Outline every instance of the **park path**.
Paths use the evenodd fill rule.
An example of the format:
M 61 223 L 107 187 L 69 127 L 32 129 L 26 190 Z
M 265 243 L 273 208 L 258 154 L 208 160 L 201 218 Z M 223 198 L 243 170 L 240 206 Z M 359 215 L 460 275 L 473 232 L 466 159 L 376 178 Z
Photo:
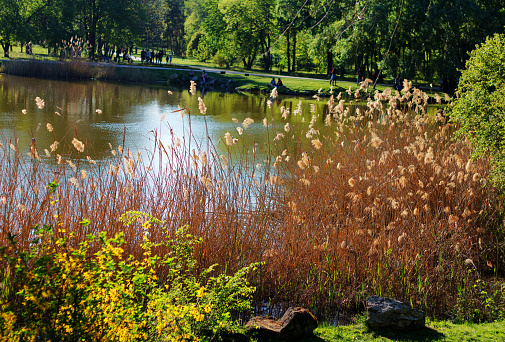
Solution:
M 170 68 L 170 70 L 187 71 L 191 69 L 204 71 L 211 73 L 223 73 L 245 75 L 258 76 L 262 77 L 283 78 L 299 79 L 316 80 L 329 81 L 329 78 L 323 78 L 305 77 L 285 75 L 281 75 L 268 73 L 257 72 L 239 71 L 224 69 L 191 65 L 184 65 L 185 68 Z M 151 69 L 166 70 L 166 68 L 160 66 L 160 67 L 149 65 L 151 66 L 139 65 L 128 65 L 116 64 L 117 67 L 123 67 L 146 68 Z M 137 57 L 133 57 L 134 60 L 139 61 L 141 60 Z M 162 62 L 162 65 L 167 65 L 167 62 Z M 177 66 L 177 64 L 172 64 L 173 66 Z

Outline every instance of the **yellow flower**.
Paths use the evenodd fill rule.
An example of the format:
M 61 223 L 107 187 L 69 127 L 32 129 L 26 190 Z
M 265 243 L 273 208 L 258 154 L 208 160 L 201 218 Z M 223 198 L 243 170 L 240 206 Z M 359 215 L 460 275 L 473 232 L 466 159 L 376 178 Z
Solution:
M 204 294 L 205 287 L 201 287 L 198 291 L 197 289 L 196 296 L 197 298 L 201 298 L 205 295 Z

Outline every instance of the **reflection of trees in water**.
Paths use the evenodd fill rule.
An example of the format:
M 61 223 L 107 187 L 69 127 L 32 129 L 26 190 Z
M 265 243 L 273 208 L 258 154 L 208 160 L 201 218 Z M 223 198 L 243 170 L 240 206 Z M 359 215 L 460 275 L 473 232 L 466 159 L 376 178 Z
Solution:
M 205 93 L 204 100 L 207 110 L 206 125 L 203 121 L 198 109 L 198 94 L 193 96 L 189 94 L 188 89 L 173 90 L 172 96 L 167 93 L 167 87 L 152 85 L 136 85 L 100 82 L 96 81 L 69 82 L 10 76 L 1 76 L 0 81 L 0 91 L 2 98 L 0 105 L 0 131 L 3 135 L 2 140 L 9 139 L 14 129 L 20 140 L 20 146 L 30 145 L 32 136 L 37 138 L 36 144 L 40 154 L 56 140 L 61 142 L 57 153 L 63 154 L 68 153 L 71 140 L 76 137 L 86 143 L 87 148 L 85 153 L 97 160 L 103 153 L 109 153 L 109 142 L 114 148 L 123 143 L 124 128 L 128 127 L 125 142 L 135 141 L 135 152 L 145 147 L 138 144 L 148 144 L 149 130 L 164 127 L 159 120 L 166 113 L 165 120 L 172 126 L 182 121 L 180 113 L 170 113 L 179 105 L 187 109 L 191 113 L 195 135 L 202 135 L 208 130 L 210 138 L 216 143 L 227 131 L 239 138 L 236 127 L 242 125 L 231 122 L 234 117 L 241 123 L 249 116 L 256 122 L 244 132 L 242 139 L 254 140 L 257 144 L 263 144 L 274 137 L 266 135 L 262 122 L 266 115 L 275 120 L 271 130 L 281 131 L 286 122 L 281 117 L 280 106 L 288 107 L 292 114 L 300 99 L 277 98 L 269 109 L 268 104 L 269 97 L 265 95 L 210 92 Z M 302 106 L 303 116 L 310 122 L 311 115 L 309 103 L 305 100 Z M 317 114 L 322 115 L 327 100 L 323 99 L 319 102 L 311 101 L 317 105 Z M 45 100 L 45 107 L 41 110 L 36 107 L 35 100 L 37 96 Z M 48 132 L 46 128 L 48 122 L 54 127 L 54 132 Z M 139 131 L 145 126 L 153 127 L 143 132 Z M 27 109 L 27 115 L 21 114 L 23 109 Z M 101 114 L 97 113 L 95 109 L 101 109 Z
M 62 153 L 66 152 L 63 146 L 68 145 L 75 135 L 86 143 L 93 151 L 87 151 L 91 156 L 96 157 L 108 150 L 108 142 L 115 146 L 123 141 L 123 133 L 111 132 L 92 125 L 102 123 L 127 124 L 128 118 L 123 115 L 131 111 L 131 107 L 138 107 L 159 99 L 162 89 L 90 81 L 82 82 L 68 82 L 8 76 L 3 76 L 0 80 L 0 90 L 3 99 L 0 103 L 1 127 L 3 135 L 6 139 L 15 130 L 16 136 L 23 140 L 30 141 L 33 134 L 37 139 L 37 146 L 41 152 L 56 140 L 61 142 L 58 152 Z M 45 106 L 42 110 L 36 107 L 35 100 L 37 96 L 45 100 Z M 52 134 L 46 130 L 46 123 L 50 123 L 54 128 Z M 27 115 L 21 114 L 23 109 L 27 109 Z M 96 109 L 101 109 L 101 114 L 96 113 Z

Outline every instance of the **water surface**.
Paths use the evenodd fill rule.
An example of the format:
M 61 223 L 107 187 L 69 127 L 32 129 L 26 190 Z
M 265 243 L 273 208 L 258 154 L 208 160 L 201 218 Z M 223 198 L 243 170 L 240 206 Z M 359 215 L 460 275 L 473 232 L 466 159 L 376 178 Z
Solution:
M 267 135 L 263 125 L 263 119 L 267 116 L 275 118 L 279 130 L 286 123 L 280 116 L 280 107 L 285 106 L 293 112 L 301 99 L 293 98 L 279 98 L 273 102 L 271 109 L 268 105 L 269 96 L 248 94 L 211 92 L 198 91 L 195 95 L 191 95 L 187 89 L 174 89 L 167 86 L 119 84 L 95 81 L 70 82 L 4 75 L 0 75 L 0 140 L 4 143 L 17 140 L 19 148 L 29 147 L 33 140 L 37 145 L 38 150 L 48 149 L 54 141 L 59 141 L 61 145 L 57 152 L 63 155 L 68 154 L 72 149 L 69 144 L 74 137 L 86 144 L 85 154 L 97 160 L 110 153 L 110 145 L 116 148 L 119 144 L 134 152 L 152 149 L 154 131 L 161 141 L 168 144 L 172 140 L 170 129 L 178 137 L 187 136 L 190 128 L 192 134 L 197 141 L 204 139 L 208 135 L 217 146 L 227 131 L 238 138 L 236 128 L 239 124 L 232 122 L 233 117 L 240 122 L 249 117 L 256 121 L 244 132 L 249 136 L 253 136 L 256 142 L 261 143 L 273 137 Z M 206 115 L 201 115 L 198 106 L 198 97 L 202 97 L 207 108 Z M 302 111 L 308 119 L 312 116 L 308 102 L 304 101 Z M 326 100 L 315 102 L 319 114 L 324 113 Z M 44 101 L 44 107 L 39 109 L 35 100 L 38 97 Z M 185 108 L 190 117 L 182 117 L 179 108 Z M 54 128 L 51 133 L 47 127 L 48 122 Z

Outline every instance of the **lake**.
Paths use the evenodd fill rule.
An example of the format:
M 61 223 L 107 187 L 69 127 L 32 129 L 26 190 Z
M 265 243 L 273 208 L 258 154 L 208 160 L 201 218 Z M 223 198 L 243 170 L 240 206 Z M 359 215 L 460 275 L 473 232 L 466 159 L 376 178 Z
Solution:
M 255 121 L 243 134 L 253 136 L 256 142 L 261 143 L 267 139 L 263 125 L 263 119 L 267 116 L 272 116 L 277 124 L 272 126 L 280 131 L 285 122 L 281 117 L 280 110 L 281 106 L 289 107 L 292 114 L 301 99 L 279 97 L 272 103 L 272 109 L 268 105 L 269 97 L 264 95 L 233 93 L 207 92 L 198 91 L 194 96 L 190 94 L 189 89 L 177 89 L 163 85 L 127 84 L 109 83 L 97 81 L 67 82 L 63 81 L 0 75 L 0 142 L 7 143 L 17 139 L 20 147 L 26 146 L 27 151 L 34 137 L 40 155 L 56 140 L 61 143 L 57 153 L 65 156 L 72 151 L 70 143 L 74 137 L 86 144 L 85 154 L 96 160 L 110 154 L 110 145 L 114 148 L 121 145 L 135 153 L 139 150 L 148 150 L 152 148 L 154 133 L 165 143 L 171 143 L 170 129 L 178 138 L 188 134 L 190 128 L 195 140 L 200 141 L 208 135 L 215 144 L 228 132 L 238 138 L 236 127 L 241 126 L 231 120 L 235 118 L 240 124 L 246 118 L 251 118 Z M 311 120 L 310 103 L 316 104 L 316 113 L 321 114 L 327 110 L 326 100 L 317 101 L 311 99 L 302 103 L 303 118 Z M 207 108 L 206 115 L 201 115 L 198 106 L 198 97 L 202 97 Z M 36 101 L 37 97 L 44 101 L 44 108 L 38 108 Z M 190 116 L 182 117 L 178 106 L 185 109 Z

